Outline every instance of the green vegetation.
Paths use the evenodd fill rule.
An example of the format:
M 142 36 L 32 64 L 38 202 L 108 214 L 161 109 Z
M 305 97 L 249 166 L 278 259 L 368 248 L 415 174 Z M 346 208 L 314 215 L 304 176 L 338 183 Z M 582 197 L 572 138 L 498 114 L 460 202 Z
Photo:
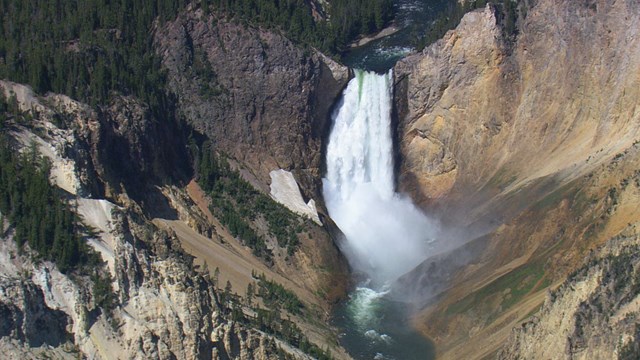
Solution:
M 4 131 L 8 121 L 28 126 L 32 119 L 31 113 L 20 111 L 14 95 L 7 99 L 0 95 L 0 225 L 6 220 L 14 230 L 14 238 L 21 252 L 26 243 L 36 254 L 36 260 L 45 260 L 53 262 L 63 274 L 91 274 L 90 278 L 93 290 L 94 304 L 109 316 L 115 305 L 115 296 L 112 288 L 110 274 L 101 266 L 103 262 L 99 254 L 89 247 L 82 234 L 93 235 L 93 230 L 83 224 L 64 197 L 63 193 L 49 183 L 51 165 L 47 159 L 38 153 L 37 146 L 33 144 L 21 154 L 10 143 L 9 137 Z
M 300 315 L 304 309 L 304 305 L 294 293 L 286 289 L 281 285 L 273 281 L 267 280 L 264 274 L 257 277 L 258 281 L 258 291 L 257 295 L 262 298 L 265 304 L 269 307 L 275 309 L 282 307 L 289 312 L 293 314 Z
M 119 0 L 115 1 L 93 0 L 79 1 L 75 0 L 55 1 L 31 0 L 0 0 L 0 78 L 6 78 L 17 82 L 30 84 L 39 93 L 50 91 L 66 94 L 74 98 L 93 104 L 104 103 L 112 90 L 135 95 L 149 104 L 151 108 L 159 110 L 165 106 L 166 99 L 162 91 L 164 82 L 160 70 L 160 62 L 152 48 L 152 26 L 155 19 L 167 20 L 174 17 L 186 4 L 186 0 Z
M 393 1 L 389 0 L 333 0 L 330 5 L 331 25 L 331 29 L 335 35 L 339 44 L 342 41 L 348 43 L 359 35 L 372 33 L 381 30 L 392 18 L 394 14 Z
M 264 332 L 273 335 L 298 348 L 302 351 L 310 355 L 314 358 L 320 360 L 328 360 L 332 358 L 329 352 L 321 349 L 317 346 L 311 343 L 303 334 L 301 329 L 293 322 L 287 319 L 282 319 L 278 310 L 271 311 L 258 308 L 256 310 L 256 318 L 248 320 L 251 325 Z
M 80 234 L 85 231 L 76 214 L 49 182 L 50 163 L 38 154 L 35 145 L 23 154 L 19 154 L 9 146 L 7 136 L 0 132 L 0 210 L 3 222 L 5 218 L 15 229 L 14 238 L 20 250 L 26 244 L 37 253 L 38 259 L 53 261 L 60 271 L 67 274 L 74 271 L 81 273 L 93 272 L 91 277 L 95 304 L 109 315 L 114 306 L 115 300 L 109 274 L 101 269 L 102 260 L 99 255 L 88 246 Z
M 219 82 L 213 64 L 210 63 L 202 49 L 197 49 L 194 55 L 194 59 L 192 67 L 195 74 L 200 84 L 200 90 L 199 92 L 201 96 L 208 100 L 212 100 L 223 94 L 228 93 L 228 90 L 223 87 Z
M 217 291 L 224 315 L 234 321 L 242 323 L 276 337 L 295 347 L 317 359 L 328 360 L 332 359 L 329 351 L 322 349 L 311 343 L 298 326 L 288 317 L 286 319 L 282 317 L 281 308 L 285 308 L 290 314 L 301 316 L 305 308 L 302 302 L 290 291 L 285 289 L 282 285 L 266 279 L 264 273 L 259 276 L 252 270 L 252 277 L 259 280 L 257 285 L 250 283 L 247 290 L 247 296 L 243 302 L 240 296 L 232 292 L 231 283 L 227 281 L 224 291 Z M 262 298 L 268 309 L 261 308 L 257 302 L 252 301 L 255 288 L 259 289 L 257 295 Z M 286 358 L 284 352 L 281 358 Z
M 293 293 L 274 281 L 268 280 L 264 274 L 258 275 L 252 270 L 252 277 L 258 280 L 257 287 L 257 296 L 262 298 L 264 304 L 271 310 L 267 310 L 256 308 L 256 318 L 252 320 L 254 325 L 261 330 L 275 335 L 279 337 L 317 359 L 331 359 L 329 352 L 321 349 L 308 341 L 296 324 L 289 320 L 282 319 L 280 311 L 282 308 L 291 314 L 299 316 L 304 315 L 306 308 L 300 299 Z
M 94 305 L 102 309 L 110 318 L 112 312 L 115 307 L 116 301 L 117 300 L 112 287 L 112 279 L 110 273 L 107 271 L 102 271 L 95 269 L 91 277 L 93 288 Z
M 15 228 L 15 240 L 20 248 L 26 243 L 44 259 L 54 261 L 63 273 L 75 269 L 79 264 L 89 262 L 91 256 L 76 230 L 78 226 L 78 218 L 66 203 L 62 200 L 48 181 L 50 165 L 46 160 L 38 155 L 35 145 L 23 154 L 19 155 L 8 145 L 8 140 L 3 134 L 0 140 L 0 211 Z
M 448 307 L 446 311 L 447 315 L 463 313 L 467 311 L 477 304 L 481 304 L 488 303 L 488 299 L 493 296 L 504 296 L 501 301 L 500 306 L 500 312 L 508 309 L 519 301 L 526 295 L 533 291 L 544 275 L 544 269 L 541 263 L 532 263 L 521 266 L 502 276 L 475 292 L 468 295 L 464 298 Z M 504 291 L 508 291 L 507 295 Z
M 205 142 L 199 150 L 193 143 L 191 147 L 197 170 L 197 180 L 200 185 L 212 198 L 211 210 L 230 231 L 235 236 L 241 239 L 245 245 L 251 247 L 256 255 L 270 261 L 273 255 L 267 247 L 265 238 L 260 233 L 254 221 L 261 219 L 267 223 L 269 235 L 273 236 L 277 241 L 279 246 L 287 249 L 288 254 L 292 255 L 299 245 L 298 235 L 302 230 L 304 220 L 285 207 L 259 191 L 241 177 L 239 173 L 231 168 L 228 161 L 223 157 L 216 155 L 209 142 Z
M 24 112 L 20 110 L 17 101 L 15 94 L 11 94 L 10 98 L 5 98 L 4 94 L 0 93 L 0 131 L 5 129 L 5 124 L 10 120 L 15 123 L 27 125 L 26 124 L 30 123 L 33 118 L 32 114 L 29 112 Z
M 277 240 L 279 246 L 287 248 L 288 255 L 293 255 L 299 244 L 298 233 L 302 233 L 302 222 L 300 218 L 283 205 L 275 201 L 269 197 L 261 193 L 256 193 L 255 199 L 254 210 L 262 215 L 268 223 L 269 231 Z
M 446 32 L 455 28 L 460 22 L 464 14 L 475 9 L 483 8 L 489 3 L 493 4 L 498 11 L 497 14 L 498 20 L 502 23 L 503 33 L 507 39 L 512 39 L 518 34 L 517 21 L 519 16 L 526 17 L 526 3 L 522 0 L 473 0 L 462 3 L 458 1 L 450 2 L 446 9 L 440 14 L 431 26 L 427 33 L 416 38 L 415 45 L 418 50 L 422 50 L 426 46 L 443 37 Z
M 202 0 L 202 6 L 206 11 L 217 10 L 245 21 L 272 29 L 283 31 L 287 37 L 296 42 L 312 46 L 330 55 L 335 55 L 344 50 L 349 43 L 360 34 L 368 34 L 381 30 L 394 16 L 393 0 L 331 0 L 329 10 L 330 22 L 315 20 L 308 2 L 304 0 Z
M 148 104 L 157 117 L 162 119 L 166 112 L 169 100 L 164 92 L 165 81 L 159 59 L 153 48 L 153 28 L 175 17 L 188 4 L 189 0 L 81 0 L 0 0 L 0 78 L 9 79 L 16 82 L 30 84 L 38 94 L 50 91 L 66 94 L 74 98 L 94 105 L 106 103 L 112 91 L 136 96 Z M 309 4 L 303 0 L 201 0 L 200 4 L 207 11 L 216 10 L 239 20 L 282 31 L 290 38 L 298 43 L 311 45 L 330 54 L 337 54 L 351 40 L 360 33 L 368 33 L 381 29 L 392 17 L 392 0 L 336 0 L 331 3 L 331 22 L 315 21 Z M 207 96 L 214 96 L 221 91 L 214 82 L 204 84 L 202 91 Z

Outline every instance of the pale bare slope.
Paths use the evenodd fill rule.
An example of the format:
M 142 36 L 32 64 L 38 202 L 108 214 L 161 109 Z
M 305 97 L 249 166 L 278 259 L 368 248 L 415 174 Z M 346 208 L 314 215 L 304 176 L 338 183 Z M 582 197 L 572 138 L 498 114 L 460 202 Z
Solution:
M 275 281 L 296 294 L 308 307 L 313 315 L 309 318 L 304 319 L 291 314 L 287 315 L 299 326 L 310 340 L 324 348 L 330 349 L 333 356 L 339 359 L 346 359 L 350 358 L 342 347 L 336 345 L 334 333 L 338 330 L 332 328 L 328 325 L 329 315 L 328 304 L 318 294 L 313 292 L 315 282 L 301 283 L 295 280 L 300 278 L 301 273 L 296 276 L 290 276 L 286 273 L 279 272 L 277 267 L 268 267 L 259 259 L 255 257 L 249 248 L 241 244 L 239 240 L 232 236 L 229 232 L 209 210 L 209 202 L 206 195 L 195 181 L 191 181 L 186 188 L 186 194 L 197 208 L 190 207 L 180 196 L 176 196 L 174 188 L 171 192 L 165 188 L 164 194 L 170 194 L 172 205 L 176 207 L 182 219 L 178 220 L 170 220 L 157 218 L 152 221 L 161 228 L 170 229 L 178 238 L 184 250 L 195 257 L 195 263 L 204 269 L 205 263 L 211 277 L 215 274 L 215 269 L 219 268 L 218 288 L 223 289 L 228 281 L 232 286 L 232 292 L 245 297 L 249 283 L 257 289 L 257 279 L 253 277 L 252 273 L 259 275 L 264 274 L 268 280 Z M 197 218 L 204 218 L 213 229 L 209 237 L 205 236 L 193 229 L 198 227 Z M 344 286 L 335 283 L 335 287 Z

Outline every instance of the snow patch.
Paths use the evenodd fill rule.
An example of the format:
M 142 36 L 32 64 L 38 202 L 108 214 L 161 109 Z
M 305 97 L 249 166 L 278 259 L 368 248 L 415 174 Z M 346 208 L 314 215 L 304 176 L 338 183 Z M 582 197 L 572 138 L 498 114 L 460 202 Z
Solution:
M 314 200 L 310 199 L 308 203 L 305 203 L 297 183 L 292 173 L 283 169 L 279 169 L 270 172 L 271 181 L 270 190 L 272 198 L 285 206 L 294 212 L 310 218 L 319 225 L 323 225 L 318 215 Z

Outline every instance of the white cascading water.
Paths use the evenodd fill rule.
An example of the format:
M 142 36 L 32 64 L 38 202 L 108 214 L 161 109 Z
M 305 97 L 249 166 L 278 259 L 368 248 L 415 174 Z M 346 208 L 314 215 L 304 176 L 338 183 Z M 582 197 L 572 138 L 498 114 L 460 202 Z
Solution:
M 427 243 L 435 233 L 433 223 L 405 197 L 395 192 L 393 152 L 393 141 L 391 127 L 392 89 L 392 72 L 382 75 L 356 70 L 356 77 L 350 81 L 333 115 L 333 126 L 329 139 L 326 155 L 327 172 L 323 184 L 324 196 L 329 213 L 347 238 L 342 249 L 355 269 L 367 274 L 378 287 L 395 279 L 415 267 L 426 258 Z

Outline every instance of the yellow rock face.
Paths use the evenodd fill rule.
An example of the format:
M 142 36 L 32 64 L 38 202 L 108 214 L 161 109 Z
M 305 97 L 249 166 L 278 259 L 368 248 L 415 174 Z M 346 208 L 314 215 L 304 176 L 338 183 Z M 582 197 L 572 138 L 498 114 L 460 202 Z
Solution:
M 570 1 L 544 0 L 537 1 L 520 21 L 517 38 L 506 40 L 491 7 L 466 14 L 458 28 L 419 54 L 403 59 L 395 69 L 401 160 L 400 187 L 434 216 L 440 216 L 445 226 L 467 229 L 471 236 L 485 234 L 482 249 L 471 263 L 453 275 L 453 283 L 440 299 L 416 317 L 416 325 L 434 339 L 442 358 L 475 358 L 492 354 L 504 343 L 512 328 L 542 305 L 545 290 L 563 281 L 568 273 L 580 266 L 588 253 L 640 220 L 639 176 L 640 95 L 640 7 L 620 1 L 601 1 L 591 6 Z
M 468 194 L 480 190 L 511 190 L 549 175 L 560 175 L 563 181 L 582 175 L 631 145 L 638 136 L 639 112 L 636 105 L 640 90 L 640 39 L 634 31 L 637 20 L 634 10 L 618 3 L 604 5 L 595 12 L 569 2 L 540 1 L 529 12 L 515 43 L 506 44 L 490 8 L 465 15 L 459 27 L 422 53 L 406 59 L 396 66 L 396 77 L 407 86 L 407 114 L 402 120 L 401 149 L 404 157 L 402 179 L 415 178 L 413 195 L 422 200 L 445 197 L 450 206 L 455 206 L 447 195 L 458 192 Z M 506 173 L 512 174 L 515 178 L 493 178 Z M 456 175 L 448 174 L 457 168 Z

